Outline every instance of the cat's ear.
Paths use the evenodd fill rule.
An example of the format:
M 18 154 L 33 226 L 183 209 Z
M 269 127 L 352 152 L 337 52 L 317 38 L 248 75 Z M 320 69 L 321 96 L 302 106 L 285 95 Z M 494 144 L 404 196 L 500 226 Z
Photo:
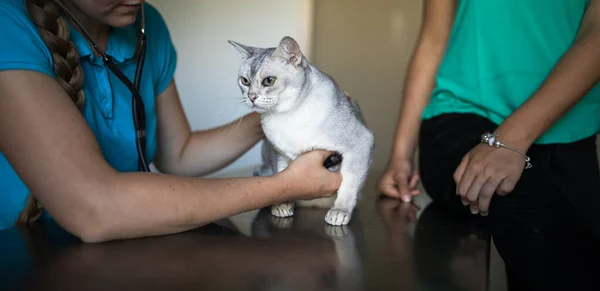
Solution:
M 255 52 L 255 48 L 243 45 L 234 41 L 228 40 L 229 43 L 237 50 L 239 54 L 243 59 L 247 59 L 251 57 L 254 53 Z
M 301 63 L 302 59 L 302 53 L 298 44 L 292 37 L 286 36 L 281 40 L 279 45 L 274 53 L 277 56 L 282 58 L 295 66 L 297 66 Z

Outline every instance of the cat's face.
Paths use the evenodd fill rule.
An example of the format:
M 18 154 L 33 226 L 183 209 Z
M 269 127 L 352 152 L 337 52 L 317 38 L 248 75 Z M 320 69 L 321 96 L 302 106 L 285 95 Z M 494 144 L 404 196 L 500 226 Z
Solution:
M 242 61 L 238 74 L 237 82 L 242 92 L 245 102 L 254 111 L 262 113 L 269 112 L 284 112 L 292 109 L 299 100 L 300 96 L 300 92 L 304 84 L 305 80 L 303 57 L 298 45 L 291 37 L 284 37 L 277 48 L 259 48 L 246 46 L 232 41 L 228 41 L 237 49 L 241 57 Z

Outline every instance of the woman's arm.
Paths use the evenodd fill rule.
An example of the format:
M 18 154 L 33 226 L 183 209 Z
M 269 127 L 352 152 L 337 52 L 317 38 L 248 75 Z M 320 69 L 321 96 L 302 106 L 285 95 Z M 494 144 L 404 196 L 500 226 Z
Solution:
M 588 5 L 577 36 L 573 44 L 559 61 L 545 81 L 531 97 L 499 126 L 498 131 L 504 143 L 515 146 L 522 150 L 526 150 L 545 132 L 584 97 L 600 80 L 600 0 L 592 0 Z
M 418 176 L 412 167 L 412 161 L 418 142 L 418 134 L 420 126 L 422 113 L 429 102 L 431 93 L 435 83 L 435 77 L 446 49 L 446 45 L 451 32 L 456 11 L 456 0 L 426 0 L 423 7 L 423 22 L 415 51 L 410 61 L 404 86 L 404 90 L 392 152 L 388 167 L 378 185 L 378 190 L 391 197 L 400 198 L 407 202 L 411 200 L 409 196 L 419 194 L 418 190 L 413 190 L 418 181 Z
M 577 36 L 573 44 L 556 65 L 545 81 L 533 95 L 501 124 L 496 130 L 502 142 L 518 149 L 525 153 L 533 143 L 576 104 L 600 81 L 600 0 L 592 0 L 588 5 Z M 525 163 L 523 157 L 517 153 L 507 150 L 497 150 L 486 145 L 479 145 L 467 154 L 457 169 L 454 176 L 457 186 L 457 193 L 463 198 L 463 204 L 470 206 L 473 213 L 487 214 L 492 194 L 507 195 L 512 191 L 523 173 Z
M 418 140 L 421 116 L 430 99 L 431 93 L 435 84 L 435 78 L 440 64 L 445 52 L 447 42 L 452 28 L 456 10 L 456 0 L 425 0 L 423 7 L 423 20 L 420 34 L 415 51 L 409 64 L 397 127 L 393 150 L 393 156 L 412 159 Z
M 242 155 L 264 137 L 260 123 L 259 115 L 253 112 L 231 123 L 212 129 L 192 132 L 181 105 L 174 80 L 165 91 L 157 97 L 157 109 L 158 129 L 157 133 L 158 143 L 158 149 L 155 164 L 159 170 L 173 174 L 189 176 L 201 176 L 218 170 L 226 166 Z
M 70 232 L 87 242 L 97 242 L 109 240 L 168 234 L 188 230 L 230 215 L 293 199 L 316 197 L 331 195 L 339 186 L 341 175 L 327 170 L 321 165 L 329 153 L 322 151 L 309 153 L 300 157 L 285 171 L 273 177 L 264 177 L 214 180 L 180 177 L 151 173 L 119 173 L 106 163 L 92 133 L 82 115 L 56 81 L 44 74 L 30 71 L 2 71 L 0 75 L 0 149 L 32 193 L 44 206 L 58 223 Z

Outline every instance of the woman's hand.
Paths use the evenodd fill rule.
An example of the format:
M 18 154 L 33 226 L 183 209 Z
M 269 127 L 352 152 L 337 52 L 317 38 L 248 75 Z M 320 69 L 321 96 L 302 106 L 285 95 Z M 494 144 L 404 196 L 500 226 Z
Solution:
M 311 199 L 325 197 L 333 195 L 341 185 L 342 177 L 339 171 L 334 172 L 330 171 L 323 166 L 324 161 L 330 156 L 334 154 L 334 152 L 320 150 L 316 150 L 304 154 L 298 157 L 283 171 L 279 175 L 283 176 L 292 190 L 299 195 L 298 199 Z
M 395 198 L 402 198 L 404 202 L 409 202 L 412 196 L 418 195 L 420 191 L 415 188 L 419 180 L 419 175 L 413 167 L 412 158 L 417 147 L 422 114 L 430 99 L 431 93 L 435 85 L 436 74 L 445 53 L 447 41 L 451 34 L 452 26 L 455 19 L 457 0 L 432 0 L 424 2 L 422 13 L 423 22 L 415 49 L 410 61 L 405 78 L 400 109 L 393 147 L 393 153 L 389 164 L 384 174 L 377 185 L 377 189 L 385 195 Z
M 503 196 L 511 193 L 523 173 L 525 165 L 525 159 L 520 154 L 505 148 L 495 148 L 485 144 L 479 144 L 467 153 L 453 175 L 457 186 L 456 190 L 457 194 L 461 196 L 462 202 L 465 206 L 469 205 L 473 214 L 480 213 L 483 217 L 488 214 L 490 202 L 494 193 Z
M 503 141 L 524 153 L 536 139 L 550 128 L 574 106 L 597 84 L 600 77 L 600 55 L 596 52 L 600 43 L 600 24 L 597 20 L 600 15 L 600 1 L 591 1 L 586 10 L 576 38 L 569 49 L 556 64 L 551 72 L 534 94 L 506 119 L 502 123 L 497 130 L 500 136 L 511 136 L 513 141 Z M 520 178 L 524 169 L 525 162 L 522 156 L 510 150 L 502 148 L 498 149 L 481 144 L 468 153 L 465 157 L 455 173 L 454 178 L 457 184 L 457 192 L 463 199 L 463 204 L 471 204 L 471 212 L 487 215 L 491 198 L 494 192 L 500 195 L 505 195 L 511 192 Z
M 414 170 L 412 160 L 408 158 L 392 158 L 391 161 L 379 182 L 378 181 L 377 189 L 387 196 L 395 198 L 400 198 L 405 202 L 411 202 L 411 196 L 415 196 L 420 194 L 420 190 L 415 188 L 417 185 L 420 178 L 418 171 Z

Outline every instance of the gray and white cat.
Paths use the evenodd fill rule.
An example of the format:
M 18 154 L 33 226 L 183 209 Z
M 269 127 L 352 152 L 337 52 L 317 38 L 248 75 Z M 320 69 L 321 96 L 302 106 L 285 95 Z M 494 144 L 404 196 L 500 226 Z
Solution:
M 274 172 L 282 172 L 290 162 L 302 154 L 315 149 L 334 151 L 340 153 L 343 158 L 341 165 L 342 183 L 336 194 L 331 197 L 306 201 L 291 201 L 270 207 L 273 216 L 288 217 L 293 215 L 295 204 L 302 206 L 330 207 L 324 219 L 330 225 L 345 225 L 349 223 L 361 189 L 365 181 L 372 162 L 374 145 L 374 135 L 366 125 L 356 104 L 352 102 L 332 78 L 311 65 L 302 53 L 297 42 L 292 37 L 284 37 L 277 47 L 267 48 L 252 47 L 229 41 L 237 50 L 242 60 L 239 70 L 238 83 L 245 98 L 245 103 L 253 110 L 261 114 L 261 123 L 267 140 L 264 147 L 265 168 L 275 167 Z

